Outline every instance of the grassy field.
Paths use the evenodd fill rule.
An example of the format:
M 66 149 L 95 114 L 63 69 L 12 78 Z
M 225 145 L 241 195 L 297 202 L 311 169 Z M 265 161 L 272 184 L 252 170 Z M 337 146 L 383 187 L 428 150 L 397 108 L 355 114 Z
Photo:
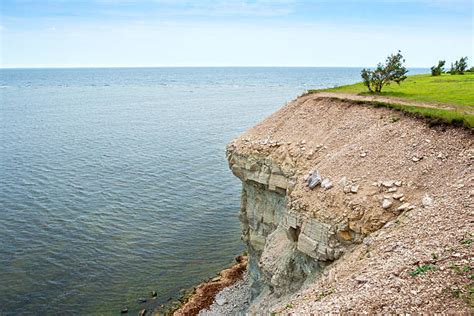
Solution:
M 410 76 L 404 81 L 400 85 L 394 84 L 384 87 L 383 91 L 379 95 L 384 97 L 417 102 L 433 105 L 434 106 L 444 104 L 452 106 L 453 110 L 437 108 L 433 108 L 419 107 L 415 105 L 387 104 L 383 102 L 367 102 L 377 106 L 386 106 L 420 116 L 426 117 L 432 120 L 436 120 L 458 125 L 463 125 L 470 128 L 474 128 L 474 73 L 466 73 L 463 75 L 455 75 L 445 74 L 434 77 L 428 74 Z M 358 83 L 350 85 L 321 90 L 310 90 L 309 93 L 326 92 L 337 92 L 349 94 L 364 95 L 371 95 L 362 83 Z

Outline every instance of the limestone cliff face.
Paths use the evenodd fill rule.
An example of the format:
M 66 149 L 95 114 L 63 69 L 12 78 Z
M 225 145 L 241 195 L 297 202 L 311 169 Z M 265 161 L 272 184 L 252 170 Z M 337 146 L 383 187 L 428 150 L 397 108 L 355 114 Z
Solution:
M 230 169 L 242 182 L 242 195 L 240 217 L 242 228 L 242 238 L 248 249 L 252 299 L 250 311 L 273 311 L 284 302 L 288 302 L 294 294 L 323 279 L 333 282 L 337 277 L 333 271 L 345 263 L 335 264 L 357 254 L 361 264 L 367 259 L 363 259 L 380 231 L 392 229 L 397 218 L 402 214 L 431 207 L 432 196 L 437 194 L 432 175 L 434 171 L 446 180 L 454 173 L 461 179 L 467 175 L 466 166 L 446 165 L 447 150 L 462 156 L 473 145 L 470 132 L 451 130 L 447 135 L 431 130 L 419 121 L 403 117 L 393 120 L 394 112 L 387 109 L 377 109 L 307 96 L 294 101 L 228 145 L 227 153 Z M 307 175 L 315 169 L 320 172 L 325 185 L 309 189 Z M 367 295 L 369 301 L 374 294 Z
M 294 188 L 297 181 L 296 170 L 290 166 L 281 164 L 267 157 L 258 155 L 240 155 L 234 152 L 231 145 L 228 151 L 228 159 L 232 172 L 243 181 L 240 218 L 242 225 L 242 239 L 248 245 L 249 259 L 249 266 L 253 303 L 259 307 L 259 297 L 273 295 L 276 299 L 295 292 L 306 282 L 310 282 L 327 264 L 340 257 L 345 250 L 352 243 L 341 237 L 346 235 L 345 227 L 324 222 L 310 216 L 305 211 L 293 209 L 289 204 L 288 196 Z

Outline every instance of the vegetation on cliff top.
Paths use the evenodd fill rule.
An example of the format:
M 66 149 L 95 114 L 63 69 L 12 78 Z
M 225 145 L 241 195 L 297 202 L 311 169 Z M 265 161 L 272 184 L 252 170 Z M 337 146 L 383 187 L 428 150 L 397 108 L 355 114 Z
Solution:
M 413 101 L 414 105 L 406 105 L 380 102 L 376 100 L 372 102 L 366 102 L 381 106 L 386 106 L 414 114 L 452 124 L 461 125 L 474 129 L 474 72 L 465 72 L 465 75 L 457 75 L 443 74 L 439 76 L 432 76 L 428 74 L 410 76 L 400 85 L 394 85 L 386 86 L 385 91 L 375 94 L 367 92 L 367 88 L 362 82 L 355 84 L 320 90 L 309 90 L 308 93 L 327 92 L 331 92 L 367 96 L 377 96 L 399 100 Z M 417 106 L 415 102 L 419 102 L 424 104 L 428 104 L 432 107 L 427 107 Z M 441 107 L 444 105 L 450 105 L 453 109 L 448 109 Z

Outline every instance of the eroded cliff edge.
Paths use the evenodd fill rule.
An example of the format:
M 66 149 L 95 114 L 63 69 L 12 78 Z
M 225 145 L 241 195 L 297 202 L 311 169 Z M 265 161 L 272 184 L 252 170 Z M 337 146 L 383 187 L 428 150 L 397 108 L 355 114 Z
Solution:
M 473 180 L 472 163 L 474 156 L 472 131 L 444 127 L 430 128 L 424 123 L 388 109 L 370 107 L 308 95 L 293 101 L 228 145 L 227 154 L 231 170 L 243 182 L 241 207 L 242 237 L 248 247 L 250 280 L 252 293 L 251 312 L 350 312 L 472 311 L 472 246 L 469 241 L 473 237 Z M 325 187 L 308 188 L 307 181 L 308 174 L 316 169 L 325 180 Z M 413 272 L 427 266 L 426 270 L 413 276 Z

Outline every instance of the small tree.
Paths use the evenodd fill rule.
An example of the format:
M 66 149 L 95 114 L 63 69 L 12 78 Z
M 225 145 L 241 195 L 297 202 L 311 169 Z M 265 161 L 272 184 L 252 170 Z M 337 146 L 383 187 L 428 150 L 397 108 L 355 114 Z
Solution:
M 370 92 L 380 93 L 382 89 L 385 85 L 390 85 L 392 81 L 400 85 L 400 82 L 406 79 L 406 75 L 407 71 L 403 64 L 405 61 L 399 50 L 398 53 L 388 56 L 384 65 L 381 63 L 378 64 L 375 70 L 366 69 L 362 69 L 361 74 L 362 79 L 364 84 Z
M 451 75 L 458 74 L 464 74 L 468 66 L 467 67 L 467 63 L 468 57 L 461 57 L 459 61 L 455 61 L 454 66 L 451 62 L 451 66 L 450 73 Z
M 431 67 L 431 72 L 432 76 L 437 76 L 441 75 L 444 71 L 445 60 L 441 60 L 437 63 L 439 64 L 436 66 Z

